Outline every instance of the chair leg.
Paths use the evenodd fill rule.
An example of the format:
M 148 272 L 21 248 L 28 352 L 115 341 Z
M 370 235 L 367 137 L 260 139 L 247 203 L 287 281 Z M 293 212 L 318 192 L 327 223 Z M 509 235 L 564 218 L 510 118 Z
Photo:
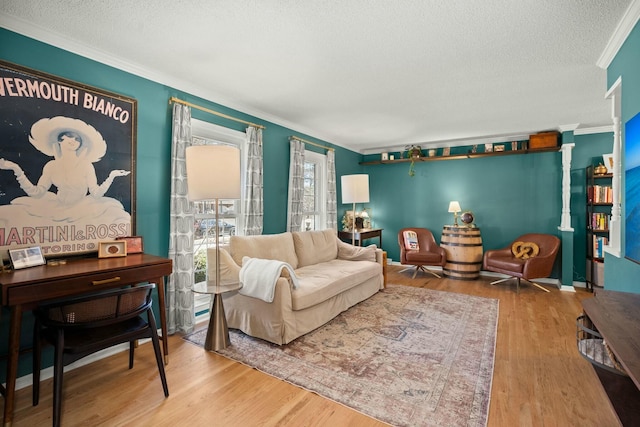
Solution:
M 423 266 L 420 266 L 420 268 L 423 272 L 431 274 L 437 278 L 441 278 L 441 276 L 434 272 Z
M 64 348 L 64 333 L 59 329 L 57 336 L 54 355 L 54 382 L 53 405 L 53 426 L 56 427 L 60 426 L 61 418 L 62 388 L 63 382 L 64 360 L 63 354 Z
M 134 350 L 136 346 L 137 341 L 135 340 L 131 341 L 130 340 L 129 362 L 129 369 L 132 369 L 134 365 Z
M 32 373 L 32 405 L 37 406 L 39 402 L 40 381 L 41 359 L 41 349 L 42 343 L 40 337 L 41 330 L 40 329 L 40 323 L 36 318 L 34 326 L 33 341 Z
M 148 320 L 149 326 L 151 330 L 151 336 L 155 354 L 159 372 L 165 397 L 169 397 L 169 392 L 164 367 L 164 363 L 160 346 L 159 342 L 159 338 L 157 332 L 157 328 L 153 312 L 149 308 L 148 315 Z
M 527 281 L 530 283 L 545 292 L 549 293 L 550 291 L 542 286 L 534 282 L 530 281 Z
M 414 278 L 416 277 L 418 270 L 419 272 L 420 266 L 416 266 L 416 267 L 412 276 L 412 279 L 416 279 Z

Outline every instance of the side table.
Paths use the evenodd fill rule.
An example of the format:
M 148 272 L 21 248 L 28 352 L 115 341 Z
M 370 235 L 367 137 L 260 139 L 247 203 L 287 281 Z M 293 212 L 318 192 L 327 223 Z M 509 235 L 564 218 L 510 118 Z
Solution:
M 197 282 L 191 290 L 196 293 L 213 295 L 213 301 L 206 338 L 204 345 L 204 349 L 208 351 L 214 351 L 224 349 L 230 345 L 230 341 L 227 322 L 223 304 L 222 294 L 228 292 L 239 290 L 243 285 L 239 282 L 223 283 L 217 286 L 211 285 L 207 282 Z
M 379 245 L 378 248 L 382 248 L 382 229 L 356 229 L 355 231 L 345 230 L 338 230 L 338 237 L 342 240 L 346 242 L 350 243 L 354 241 L 356 246 L 362 246 L 362 240 L 378 237 L 379 241 Z
M 445 225 L 443 229 L 440 246 L 445 249 L 446 255 L 446 263 L 443 269 L 444 275 L 452 279 L 465 280 L 475 280 L 479 278 L 479 274 L 482 266 L 483 252 L 483 247 L 482 240 L 479 228 L 474 226 L 457 226 Z

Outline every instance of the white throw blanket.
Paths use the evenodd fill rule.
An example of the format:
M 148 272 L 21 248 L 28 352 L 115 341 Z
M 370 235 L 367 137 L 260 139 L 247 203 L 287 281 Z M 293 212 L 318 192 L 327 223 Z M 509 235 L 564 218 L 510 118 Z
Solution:
M 243 295 L 258 298 L 270 303 L 274 301 L 275 286 L 277 281 L 281 274 L 283 268 L 287 269 L 291 278 L 291 282 L 294 289 L 298 287 L 298 282 L 293 268 L 288 263 L 283 261 L 243 257 L 242 266 L 239 275 L 240 282 L 242 283 L 242 287 L 238 292 Z

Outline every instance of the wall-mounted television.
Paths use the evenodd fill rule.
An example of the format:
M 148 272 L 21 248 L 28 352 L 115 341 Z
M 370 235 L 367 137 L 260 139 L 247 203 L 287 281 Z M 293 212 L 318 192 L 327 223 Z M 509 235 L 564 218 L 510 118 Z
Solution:
M 640 263 L 640 113 L 638 113 L 626 123 L 625 130 L 625 257 L 635 262 Z

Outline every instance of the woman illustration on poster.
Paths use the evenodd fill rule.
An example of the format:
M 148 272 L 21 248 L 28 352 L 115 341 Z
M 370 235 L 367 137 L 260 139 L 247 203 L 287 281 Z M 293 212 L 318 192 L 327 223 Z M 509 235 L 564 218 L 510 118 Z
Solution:
M 104 196 L 116 177 L 129 175 L 131 171 L 121 170 L 113 170 L 102 184 L 98 184 L 95 170 L 93 163 L 98 162 L 106 153 L 106 143 L 100 133 L 93 127 L 78 119 L 59 116 L 39 120 L 32 126 L 29 141 L 35 148 L 44 154 L 53 158 L 43 168 L 41 175 L 35 186 L 17 163 L 4 159 L 0 159 L 0 169 L 13 171 L 20 186 L 27 196 L 17 197 L 11 201 L 11 206 L 0 206 L 0 213 L 8 208 L 18 208 L 30 216 L 60 222 L 74 222 L 81 219 L 96 218 L 108 223 L 130 220 L 130 216 L 119 201 Z M 53 184 L 57 189 L 56 193 L 50 191 Z

